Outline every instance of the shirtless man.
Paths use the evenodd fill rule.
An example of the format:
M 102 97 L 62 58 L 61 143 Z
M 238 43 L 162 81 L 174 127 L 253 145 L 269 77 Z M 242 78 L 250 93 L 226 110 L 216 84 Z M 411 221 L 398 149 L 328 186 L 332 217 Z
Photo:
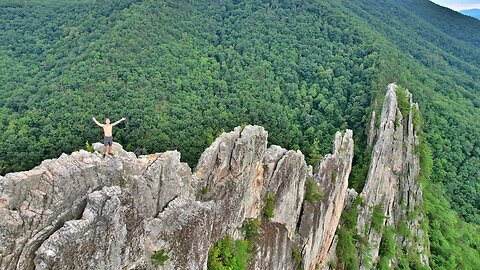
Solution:
M 104 146 L 103 157 L 107 156 L 105 155 L 107 154 L 112 155 L 111 152 L 111 147 L 113 142 L 112 133 L 112 127 L 120 123 L 125 120 L 127 118 L 123 118 L 117 121 L 112 124 L 110 124 L 110 119 L 106 117 L 105 124 L 103 124 L 99 123 L 93 116 L 92 120 L 99 126 L 104 129 Z

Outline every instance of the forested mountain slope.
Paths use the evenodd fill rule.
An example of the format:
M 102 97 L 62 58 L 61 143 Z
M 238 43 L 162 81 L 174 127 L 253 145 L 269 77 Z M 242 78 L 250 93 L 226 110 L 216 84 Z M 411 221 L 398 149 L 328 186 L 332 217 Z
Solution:
M 369 1 L 348 2 L 344 2 L 348 10 L 356 14 L 356 19 L 363 22 L 365 27 L 372 29 L 386 38 L 388 60 L 395 69 L 388 71 L 384 70 L 386 76 L 412 89 L 416 100 L 420 102 L 424 118 L 425 140 L 431 148 L 432 162 L 423 162 L 424 177 L 431 179 L 425 186 L 425 197 L 426 212 L 430 219 L 430 236 L 432 257 L 430 263 L 433 270 L 442 267 L 449 269 L 476 269 L 469 262 L 477 260 L 480 251 L 472 252 L 470 248 L 478 246 L 478 227 L 457 220 L 454 213 L 447 210 L 449 206 L 447 200 L 451 201 L 454 209 L 465 219 L 478 224 L 479 218 L 479 194 L 480 188 L 479 159 L 480 139 L 478 135 L 480 125 L 478 59 L 480 23 L 476 20 L 465 17 L 427 1 L 382 1 L 383 4 Z M 447 201 L 441 195 L 443 186 L 446 190 Z M 465 244 L 461 239 L 467 239 Z
M 433 148 L 434 167 L 432 179 L 445 185 L 456 210 L 467 220 L 479 223 L 479 181 L 480 173 L 478 168 L 480 139 L 478 135 L 480 128 L 480 100 L 479 96 L 480 82 L 479 73 L 480 49 L 478 41 L 480 34 L 480 22 L 459 16 L 446 9 L 442 9 L 427 1 L 406 1 L 404 6 L 399 5 L 396 12 L 389 14 L 388 10 L 396 1 L 375 6 L 369 1 L 359 1 L 360 5 L 347 5 L 374 29 L 386 36 L 391 43 L 401 50 L 401 57 L 392 55 L 391 63 L 398 63 L 401 75 L 394 76 L 396 80 L 412 88 L 416 97 L 421 101 L 426 120 L 425 130 L 428 135 L 427 140 Z M 441 28 L 445 23 L 438 20 L 452 17 L 454 21 L 466 21 L 448 28 Z M 422 10 L 433 10 L 420 16 L 415 14 Z M 418 2 L 419 10 L 414 11 L 412 6 Z M 434 12 L 439 10 L 445 13 L 435 16 Z M 472 34 L 461 37 L 458 32 Z M 466 31 L 458 31 L 461 26 Z M 430 9 L 423 5 L 429 5 Z M 402 31 L 398 31 L 399 26 Z
M 92 116 L 116 119 L 126 115 L 127 121 L 115 131 L 114 137 L 130 151 L 151 152 L 180 149 L 183 159 L 193 166 L 202 151 L 222 129 L 229 130 L 240 124 L 258 124 L 267 127 L 270 142 L 305 152 L 312 163 L 328 150 L 335 130 L 353 128 L 356 145 L 354 163 L 350 185 L 360 191 L 364 184 L 370 153 L 366 146 L 366 128 L 371 110 L 379 110 L 385 86 L 393 81 L 411 89 L 423 115 L 426 145 L 431 147 L 432 164 L 426 163 L 426 197 L 426 209 L 431 228 L 432 266 L 454 269 L 475 260 L 479 246 L 478 227 L 457 220 L 449 205 L 466 221 L 480 224 L 480 110 L 480 21 L 460 15 L 424 0 L 394 1 L 341 0 L 329 1 L 146 1 L 49 1 L 27 2 L 0 1 L 0 173 L 29 169 L 44 159 L 84 147 L 86 141 L 99 141 L 101 133 L 90 120 Z M 424 160 L 430 160 L 427 149 Z M 446 199 L 440 196 L 444 188 Z

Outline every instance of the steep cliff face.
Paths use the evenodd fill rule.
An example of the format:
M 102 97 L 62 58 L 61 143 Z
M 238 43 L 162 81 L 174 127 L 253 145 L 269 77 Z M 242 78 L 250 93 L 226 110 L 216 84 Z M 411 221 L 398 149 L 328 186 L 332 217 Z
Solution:
M 418 134 L 414 126 L 415 113 L 418 113 L 418 105 L 412 102 L 412 96 L 407 90 L 401 89 L 395 84 L 390 84 L 384 100 L 382 112 L 379 121 L 378 128 L 375 128 L 375 115 L 373 115 L 369 138 L 369 142 L 374 143 L 370 166 L 365 186 L 360 195 L 364 202 L 359 207 L 358 226 L 358 232 L 368 243 L 367 252 L 359 254 L 361 269 L 370 269 L 373 265 L 378 264 L 382 256 L 382 245 L 389 241 L 393 234 L 396 245 L 397 254 L 402 254 L 413 253 L 423 265 L 428 265 L 428 245 L 424 231 L 420 226 L 423 220 L 422 208 L 422 192 L 421 185 L 418 179 L 420 167 L 418 154 L 415 149 L 419 146 Z M 392 255 L 388 258 L 383 258 L 389 266 L 395 266 L 399 259 Z
M 273 212 L 274 216 L 270 221 L 264 220 L 259 230 L 260 235 L 255 242 L 256 249 L 249 267 L 253 269 L 296 269 L 297 263 L 292 256 L 292 249 L 300 248 L 303 265 L 310 269 L 322 264 L 333 239 L 343 206 L 353 154 L 352 131 L 336 134 L 334 151 L 320 162 L 318 172 L 313 176 L 300 151 L 289 151 L 277 146 L 267 147 L 267 133 L 261 126 L 247 126 L 221 135 L 202 155 L 193 173 L 187 164 L 180 162 L 180 153 L 175 151 L 139 157 L 125 151 L 118 144 L 114 145 L 114 157 L 101 158 L 99 154 L 82 151 L 44 162 L 31 171 L 10 174 L 0 178 L 0 269 L 156 269 L 159 263 L 150 257 L 161 252 L 169 257 L 164 263 L 164 269 L 206 269 L 209 248 L 218 240 L 229 234 L 238 239 L 242 236 L 241 227 L 245 219 L 260 217 L 266 193 L 276 198 Z M 323 195 L 323 201 L 304 202 L 306 180 L 313 178 Z
M 305 200 L 302 218 L 300 221 L 299 233 L 303 242 L 303 246 L 306 269 L 316 269 L 316 266 L 323 267 L 335 234 L 344 206 L 353 156 L 353 149 L 352 132 L 348 129 L 343 138 L 339 132 L 336 136 L 334 150 L 332 155 L 327 155 L 319 164 L 318 171 L 314 176 L 315 182 L 320 184 L 320 191 L 324 195 L 324 199 L 318 202 L 310 203 Z

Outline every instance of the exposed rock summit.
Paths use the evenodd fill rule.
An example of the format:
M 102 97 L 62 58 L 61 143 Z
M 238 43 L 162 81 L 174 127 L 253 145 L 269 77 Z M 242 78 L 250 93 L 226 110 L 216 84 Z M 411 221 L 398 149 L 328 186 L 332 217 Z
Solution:
M 253 269 L 296 269 L 296 264 L 292 257 L 292 248 L 301 249 L 305 269 L 311 269 L 323 263 L 335 232 L 344 203 L 353 154 L 352 132 L 348 130 L 345 134 L 336 133 L 333 153 L 326 156 L 319 164 L 319 171 L 312 176 L 312 168 L 306 164 L 302 152 L 288 151 L 278 146 L 267 147 L 267 132 L 260 126 L 247 126 L 221 135 L 202 155 L 193 173 L 187 164 L 180 162 L 180 152 L 174 151 L 138 157 L 115 144 L 113 157 L 102 158 L 100 154 L 81 151 L 46 161 L 30 171 L 8 174 L 0 179 L 0 269 L 155 269 L 159 266 L 150 258 L 154 252 L 162 250 L 169 256 L 163 267 L 167 269 L 206 269 L 209 248 L 218 240 L 227 235 L 241 237 L 240 227 L 245 219 L 260 216 L 266 194 L 273 194 L 276 199 L 273 219 L 262 223 L 256 251 L 249 267 Z M 306 178 L 315 180 L 324 196 L 322 201 L 311 203 L 304 201 Z

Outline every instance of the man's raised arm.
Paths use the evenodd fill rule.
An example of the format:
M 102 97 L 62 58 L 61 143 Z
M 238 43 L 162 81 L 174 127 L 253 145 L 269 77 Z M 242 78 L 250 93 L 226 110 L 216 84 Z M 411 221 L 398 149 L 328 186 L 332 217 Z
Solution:
M 114 126 L 120 123 L 125 120 L 127 119 L 124 117 L 123 118 L 113 123 L 112 126 Z
M 105 125 L 100 123 L 99 123 L 94 116 L 93 118 L 92 116 L 92 120 L 99 126 L 102 127 Z

